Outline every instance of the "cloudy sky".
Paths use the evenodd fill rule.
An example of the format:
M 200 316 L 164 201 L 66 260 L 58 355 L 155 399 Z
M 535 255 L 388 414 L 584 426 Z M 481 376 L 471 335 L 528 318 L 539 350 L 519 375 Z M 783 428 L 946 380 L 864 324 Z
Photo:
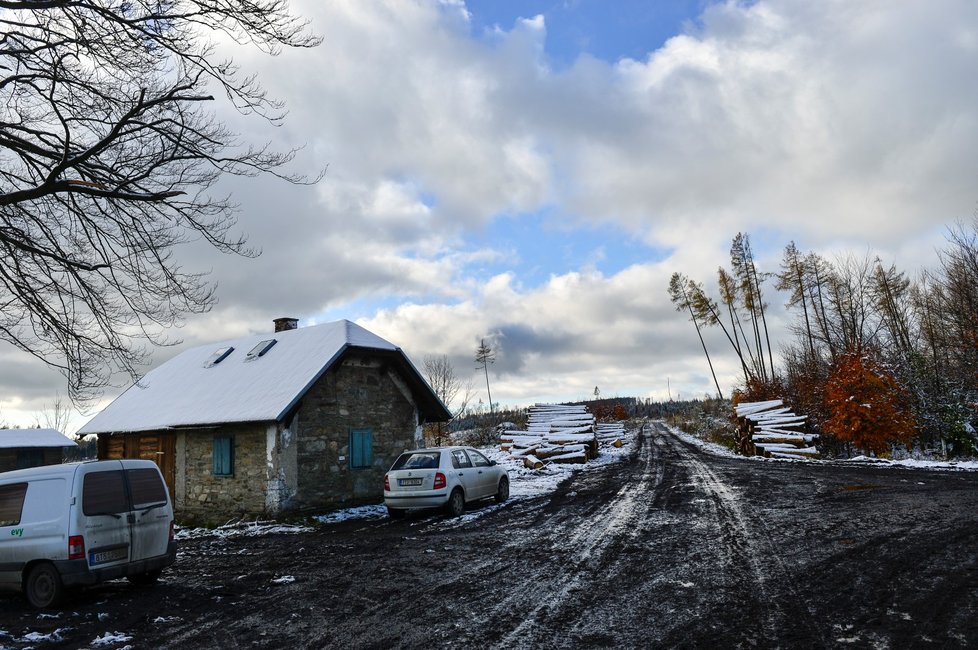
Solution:
M 349 318 L 400 346 L 419 364 L 426 353 L 449 354 L 460 377 L 473 376 L 477 399 L 486 395 L 472 358 L 481 337 L 491 341 L 499 354 L 490 374 L 493 399 L 507 405 L 590 397 L 597 386 L 603 396 L 698 397 L 714 390 L 694 328 L 670 303 L 665 287 L 675 270 L 714 287 L 717 266 L 728 266 L 731 238 L 749 232 L 761 270 L 776 271 L 785 243 L 826 254 L 871 252 L 913 274 L 932 263 L 948 226 L 973 216 L 978 198 L 978 3 L 971 1 L 784 0 L 749 2 L 594 0 L 295 0 L 293 6 L 325 40 L 321 47 L 269 57 L 250 50 L 234 54 L 290 111 L 281 128 L 215 107 L 246 140 L 304 147 L 292 170 L 311 173 L 328 166 L 324 181 L 309 188 L 266 179 L 222 183 L 240 205 L 238 226 L 264 254 L 244 260 L 192 245 L 180 252 L 188 267 L 211 271 L 221 302 L 174 334 L 188 346 L 270 329 L 274 316 L 295 316 L 304 325 Z M 60 376 L 4 348 L 0 373 L 0 420 L 28 425 L 62 388 Z M 710 338 L 726 393 L 737 379 L 734 360 L 716 334 Z M 773 326 L 778 332 L 783 297 L 771 290 Z M 155 365 L 176 353 L 179 348 L 159 351 Z

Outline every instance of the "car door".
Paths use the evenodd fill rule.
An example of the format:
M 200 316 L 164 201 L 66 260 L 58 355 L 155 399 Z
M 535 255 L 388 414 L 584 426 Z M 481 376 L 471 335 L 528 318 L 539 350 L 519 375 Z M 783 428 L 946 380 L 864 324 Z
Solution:
M 479 498 L 480 487 L 478 481 L 478 474 L 474 469 L 471 461 L 463 449 L 453 449 L 451 453 L 452 464 L 460 483 L 462 484 L 467 501 Z
M 488 497 L 494 494 L 497 488 L 496 481 L 496 472 L 494 472 L 490 462 L 483 454 L 474 449 L 467 449 L 466 451 L 473 465 L 473 469 L 476 473 L 476 478 L 479 488 L 478 498 Z

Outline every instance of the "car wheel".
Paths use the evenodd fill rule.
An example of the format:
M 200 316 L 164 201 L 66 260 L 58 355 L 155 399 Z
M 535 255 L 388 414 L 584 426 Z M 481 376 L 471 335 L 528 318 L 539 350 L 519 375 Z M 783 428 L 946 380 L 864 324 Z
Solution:
M 496 493 L 494 498 L 496 503 L 503 503 L 509 498 L 509 483 L 508 478 L 502 477 L 499 482 Z
M 54 606 L 61 600 L 64 591 L 60 576 L 57 570 L 51 563 L 41 563 L 34 566 L 27 575 L 24 586 L 25 595 L 28 601 L 33 607 L 42 609 Z
M 451 517 L 457 517 L 463 514 L 465 506 L 464 494 L 460 488 L 456 488 L 451 494 L 447 503 L 447 508 L 448 512 Z
M 155 584 L 160 578 L 162 571 L 160 570 L 156 570 L 143 573 L 127 576 L 127 578 L 133 585 L 144 586 Z
M 388 515 L 391 519 L 401 519 L 405 517 L 405 509 L 399 509 L 395 508 L 387 507 L 387 511 Z

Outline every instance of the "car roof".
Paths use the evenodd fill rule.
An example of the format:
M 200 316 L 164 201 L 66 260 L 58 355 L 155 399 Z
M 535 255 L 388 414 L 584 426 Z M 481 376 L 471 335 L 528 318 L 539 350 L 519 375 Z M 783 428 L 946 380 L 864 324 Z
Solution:
M 415 453 L 425 453 L 465 449 L 469 450 L 474 449 L 469 446 L 457 445 L 448 446 L 424 448 L 420 448 L 403 452 L 408 454 Z

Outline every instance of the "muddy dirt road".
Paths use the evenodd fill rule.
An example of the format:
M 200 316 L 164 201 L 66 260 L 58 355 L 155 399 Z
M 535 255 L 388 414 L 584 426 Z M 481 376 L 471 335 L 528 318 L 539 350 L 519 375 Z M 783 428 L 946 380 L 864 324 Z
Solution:
M 662 425 L 648 424 L 624 462 L 576 474 L 549 496 L 484 506 L 459 521 L 433 515 L 342 522 L 304 534 L 184 541 L 178 563 L 155 588 L 135 588 L 118 581 L 73 597 L 57 615 L 39 615 L 15 597 L 0 597 L 0 647 L 141 648 L 240 647 L 380 648 L 397 647 L 712 647 L 863 647 L 886 648 L 966 647 L 978 643 L 978 481 L 975 473 L 910 470 L 858 465 L 759 462 L 711 455 L 672 435 Z

